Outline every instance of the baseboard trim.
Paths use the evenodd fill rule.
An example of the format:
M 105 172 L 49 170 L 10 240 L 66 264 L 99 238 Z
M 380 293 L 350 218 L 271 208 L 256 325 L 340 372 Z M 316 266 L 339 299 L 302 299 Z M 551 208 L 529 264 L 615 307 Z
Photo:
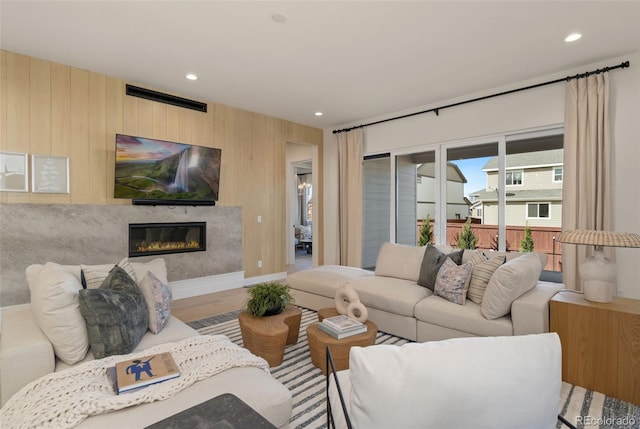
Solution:
M 280 272 L 259 276 L 245 278 L 245 286 L 248 286 L 264 282 L 270 282 L 282 280 L 287 277 L 287 272 Z
M 169 282 L 172 291 L 173 299 L 182 299 L 239 288 L 252 285 L 263 282 L 268 282 L 282 280 L 287 277 L 287 272 L 281 272 L 246 278 L 244 276 L 244 271 L 234 272 L 211 276 Z
M 193 297 L 233 289 L 240 288 L 245 285 L 244 271 L 233 272 L 217 275 L 175 281 L 169 282 L 172 291 L 173 299 L 180 299 Z

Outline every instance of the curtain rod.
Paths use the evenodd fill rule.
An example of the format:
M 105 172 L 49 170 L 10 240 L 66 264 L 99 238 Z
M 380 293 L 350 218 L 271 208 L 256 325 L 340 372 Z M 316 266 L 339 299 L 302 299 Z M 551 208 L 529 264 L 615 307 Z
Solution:
M 510 90 L 450 104 L 417 112 L 412 113 L 372 122 L 338 130 L 333 130 L 333 134 L 351 131 L 351 130 L 379 124 L 431 112 L 434 112 L 438 117 L 441 110 L 487 99 L 531 89 L 562 82 L 568 82 L 574 79 L 579 79 L 587 77 L 594 74 L 604 73 L 613 70 L 627 68 L 631 65 L 629 61 L 625 61 L 618 65 L 608 66 L 603 68 L 549 81 L 528 86 Z

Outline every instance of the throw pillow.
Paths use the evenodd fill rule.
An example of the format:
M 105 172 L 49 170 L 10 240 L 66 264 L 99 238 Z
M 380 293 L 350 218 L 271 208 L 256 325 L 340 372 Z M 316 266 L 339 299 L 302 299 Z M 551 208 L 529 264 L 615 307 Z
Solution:
M 171 288 L 165 283 L 161 281 L 149 270 L 144 277 L 140 281 L 138 285 L 145 299 L 146 304 L 149 317 L 149 330 L 155 334 L 159 333 L 165 326 L 170 316 L 172 300 L 172 295 Z
M 67 364 L 71 365 L 85 358 L 89 343 L 87 332 L 79 306 L 78 294 L 82 287 L 78 278 L 56 263 L 48 262 L 39 269 L 33 266 L 27 267 L 27 275 L 31 296 L 31 309 L 37 324 L 51 343 L 57 357 Z
M 446 258 L 438 272 L 434 289 L 434 294 L 460 305 L 464 305 L 471 276 L 472 265 L 468 263 L 460 266 L 456 265 L 450 258 Z
M 146 263 L 138 262 L 129 262 L 135 272 L 136 279 L 143 279 L 147 272 L 152 272 L 162 283 L 168 284 L 167 274 L 167 270 L 164 258 L 156 258 Z
M 483 253 L 479 252 L 473 255 L 469 260 L 473 267 L 467 298 L 480 306 L 487 286 L 493 274 L 505 261 L 505 256 L 498 256 L 488 259 Z
M 435 286 L 436 278 L 440 268 L 447 258 L 451 259 L 455 264 L 460 265 L 462 261 L 463 250 L 460 250 L 445 254 L 430 244 L 429 244 L 425 250 L 417 283 L 433 291 Z
M 500 266 L 495 272 L 490 279 L 481 303 L 481 314 L 488 319 L 495 319 L 506 315 L 510 313 L 512 302 L 536 286 L 539 277 L 542 270 L 542 266 L 538 256 L 532 253 L 528 253 L 507 262 Z
M 84 289 L 79 292 L 80 304 L 80 310 L 86 322 L 89 341 L 94 357 L 99 359 L 110 355 L 127 354 L 132 352 L 141 340 L 148 328 L 148 315 L 145 299 L 135 282 L 120 266 L 115 265 L 99 289 Z
M 107 277 L 114 266 L 113 264 L 106 264 L 102 265 L 81 265 L 82 284 L 83 288 L 94 289 L 100 287 L 101 285 Z M 116 264 L 124 269 L 133 280 L 137 282 L 138 278 L 133 267 L 129 262 L 127 257 L 126 257 Z

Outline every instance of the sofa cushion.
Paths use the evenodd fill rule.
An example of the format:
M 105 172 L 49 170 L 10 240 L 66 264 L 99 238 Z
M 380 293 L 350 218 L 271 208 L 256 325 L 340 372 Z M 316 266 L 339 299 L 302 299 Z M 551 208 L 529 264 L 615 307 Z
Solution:
M 366 307 L 370 307 L 397 315 L 404 316 L 413 317 L 415 305 L 421 300 L 433 293 L 429 290 L 418 285 L 413 281 L 390 277 L 373 276 L 354 280 L 348 283 L 358 294 L 360 300 Z
M 481 305 L 481 312 L 484 317 L 488 319 L 493 319 L 501 317 L 507 314 L 511 311 L 511 305 L 513 301 L 528 291 L 534 288 L 540 275 L 542 268 L 539 257 L 533 253 L 528 253 L 506 262 L 497 269 L 492 276 L 487 286 Z
M 87 330 L 93 356 L 97 359 L 112 355 L 130 353 L 135 349 L 147 330 L 148 326 L 148 315 L 145 299 L 133 279 L 120 267 L 116 265 L 111 271 L 109 275 L 99 289 L 84 289 L 80 291 L 80 310 L 86 322 Z
M 483 253 L 489 259 L 499 256 L 504 256 L 507 262 L 515 258 L 531 253 L 525 252 L 526 253 L 516 251 L 502 252 L 491 250 L 479 250 L 466 250 L 463 255 L 462 263 L 467 263 L 472 256 L 476 253 Z M 547 254 L 539 252 L 530 252 L 538 257 L 542 266 L 545 267 L 548 258 Z
M 334 265 L 324 265 L 307 270 L 299 271 L 287 276 L 286 283 L 293 289 L 311 293 L 334 299 L 337 289 L 354 279 L 374 276 L 373 272 L 359 268 L 346 266 Z
M 424 254 L 424 247 L 409 246 L 392 243 L 384 243 L 378 254 L 375 271 L 375 276 L 381 276 L 409 280 L 415 282 L 419 279 L 420 269 Z
M 112 268 L 117 265 L 124 269 L 133 280 L 137 282 L 138 279 L 134 270 L 127 257 L 126 257 L 116 264 L 90 265 L 81 265 L 81 276 L 83 288 L 95 289 L 100 287 L 109 274 Z
M 473 266 L 471 279 L 468 291 L 467 298 L 475 303 L 480 305 L 489 281 L 494 273 L 505 261 L 506 257 L 504 256 L 496 256 L 490 259 L 482 252 L 478 252 L 473 254 L 469 261 Z
M 416 319 L 423 322 L 444 327 L 478 336 L 513 335 L 513 327 L 511 317 L 507 315 L 496 319 L 488 320 L 481 315 L 481 307 L 468 299 L 464 305 L 458 305 L 448 301 L 436 295 L 432 295 L 422 300 L 416 304 L 414 312 Z
M 459 266 L 462 262 L 463 250 L 459 250 L 446 254 L 441 251 L 436 247 L 430 244 L 426 246 L 419 270 L 419 276 L 416 280 L 418 284 L 427 288 L 433 291 L 434 289 L 437 275 L 440 268 L 446 259 L 449 258 Z
M 543 334 L 511 337 L 458 338 L 449 340 L 406 344 L 402 346 L 382 345 L 366 347 L 353 347 L 350 352 L 349 372 L 351 382 L 350 407 L 353 428 L 495 428 L 551 428 L 556 426 L 561 384 L 561 348 L 557 333 Z
M 149 317 L 149 329 L 152 333 L 157 334 L 163 329 L 169 318 L 172 304 L 172 292 L 169 286 L 161 281 L 149 270 L 144 277 L 138 282 L 138 286 L 144 296 Z
M 464 305 L 471 277 L 472 267 L 471 263 L 464 264 L 459 266 L 454 263 L 450 258 L 445 258 L 444 262 L 438 272 L 434 289 L 434 294 L 459 305 Z
M 78 278 L 68 270 L 57 264 L 49 262 L 44 265 L 33 266 L 27 267 L 27 277 L 31 295 L 31 306 L 34 317 L 40 328 L 51 343 L 57 357 L 67 363 L 72 364 L 82 360 L 87 353 L 89 342 L 86 328 L 79 306 L 78 293 L 83 288 Z

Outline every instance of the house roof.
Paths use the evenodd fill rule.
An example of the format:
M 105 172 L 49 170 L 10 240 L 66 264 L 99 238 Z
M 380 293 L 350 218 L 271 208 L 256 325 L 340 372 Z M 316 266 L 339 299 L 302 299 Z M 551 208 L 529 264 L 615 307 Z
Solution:
M 447 180 L 450 181 L 463 183 L 467 183 L 467 179 L 457 165 L 448 161 L 447 166 Z M 425 163 L 419 166 L 417 170 L 417 175 L 427 177 L 435 178 L 435 163 Z
M 518 153 L 516 154 L 510 154 L 506 156 L 506 168 L 520 168 L 545 167 L 563 164 L 563 148 L 543 151 Z M 493 157 L 487 162 L 483 168 L 483 171 L 496 170 L 498 169 L 498 157 Z
M 201 101 L 215 102 L 320 128 L 354 125 L 372 118 L 382 119 L 440 105 L 443 100 L 462 99 L 535 83 L 585 71 L 585 66 L 640 51 L 640 15 L 640 1 L 629 1 L 397 1 L 96 1 L 4 0 L 0 2 L 0 47 L 6 50 L 116 77 L 131 83 Z M 562 39 L 577 28 L 585 37 L 569 45 Z M 185 73 L 197 73 L 198 81 L 185 80 Z

